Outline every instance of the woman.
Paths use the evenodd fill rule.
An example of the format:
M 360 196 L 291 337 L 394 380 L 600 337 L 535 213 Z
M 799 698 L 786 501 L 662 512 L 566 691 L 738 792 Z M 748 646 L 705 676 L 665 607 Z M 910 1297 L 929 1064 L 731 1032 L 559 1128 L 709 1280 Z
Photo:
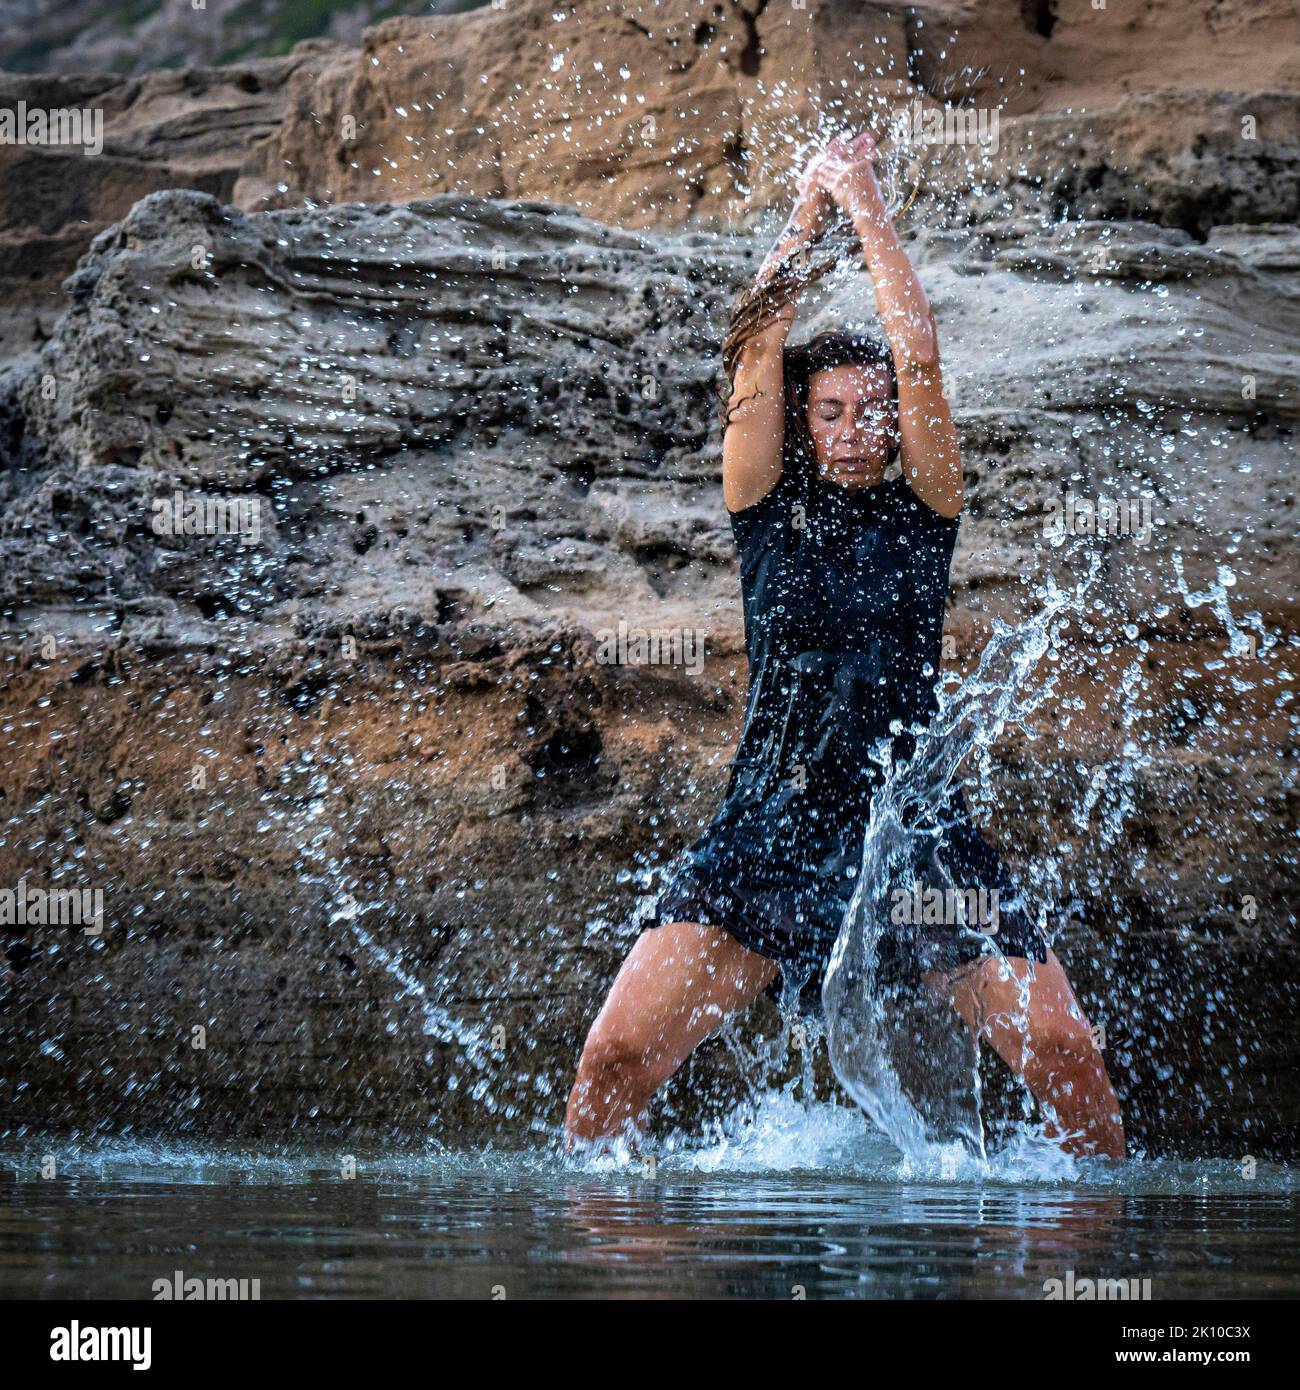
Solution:
M 734 311 L 723 358 L 731 388 L 724 428 L 723 490 L 740 556 L 750 687 L 745 723 L 723 806 L 661 893 L 587 1038 L 565 1118 L 570 1142 L 605 1139 L 634 1130 L 650 1099 L 704 1038 L 778 980 L 816 994 L 849 901 L 880 768 L 869 754 L 877 740 L 890 737 L 896 759 L 915 748 L 907 726 L 925 725 L 934 711 L 944 608 L 963 495 L 961 453 L 943 388 L 933 313 L 889 217 L 873 168 L 874 142 L 863 135 L 833 142 L 804 173 L 791 223 Z M 951 930 L 943 966 L 918 977 L 1020 1075 L 1044 1109 L 1050 1132 L 1073 1153 L 1125 1156 L 1118 1104 L 1088 1023 L 1058 961 L 1020 905 L 1009 870 L 974 827 L 959 788 L 950 798 L 936 855 L 956 886 L 995 889 L 1012 904 L 998 912 L 995 954 L 969 930 Z M 835 264 L 810 258 L 839 211 L 850 219 L 860 239 L 889 347 L 863 335 L 830 334 L 798 349 L 785 346 L 799 289 Z M 885 477 L 896 454 L 903 468 Z

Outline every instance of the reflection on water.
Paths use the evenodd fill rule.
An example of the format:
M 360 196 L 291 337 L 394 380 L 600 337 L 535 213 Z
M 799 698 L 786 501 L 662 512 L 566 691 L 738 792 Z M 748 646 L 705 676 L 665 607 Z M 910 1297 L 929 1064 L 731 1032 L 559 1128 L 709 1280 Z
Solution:
M 644 1161 L 580 1163 L 549 1153 L 357 1152 L 357 1177 L 343 1177 L 343 1151 L 274 1155 L 188 1147 L 31 1141 L 0 1160 L 5 1199 L 0 1217 L 0 1293 L 7 1297 L 151 1297 L 154 1280 L 187 1277 L 260 1280 L 261 1297 L 825 1297 L 1041 1299 L 1050 1279 L 1151 1279 L 1152 1298 L 1296 1296 L 1300 1290 L 1294 1246 L 1300 1188 L 1294 1171 L 1262 1163 L 1246 1178 L 1242 1165 L 1220 1161 L 1075 1162 L 1027 1142 L 1000 1155 L 980 1180 L 916 1171 L 847 1107 L 817 1106 L 796 1125 L 779 1100 L 740 1134 L 658 1152 L 653 1173 Z M 56 1156 L 58 1177 L 39 1176 L 43 1154 Z

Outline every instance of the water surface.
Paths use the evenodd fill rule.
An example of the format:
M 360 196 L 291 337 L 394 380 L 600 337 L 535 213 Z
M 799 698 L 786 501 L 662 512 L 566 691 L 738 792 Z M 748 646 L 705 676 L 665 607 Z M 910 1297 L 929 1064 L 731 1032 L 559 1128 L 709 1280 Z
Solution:
M 553 1152 L 453 1152 L 441 1149 L 355 1153 L 357 1177 L 343 1177 L 342 1150 L 271 1154 L 174 1144 L 33 1142 L 4 1152 L 0 1292 L 6 1297 L 152 1299 L 154 1281 L 174 1276 L 258 1280 L 261 1298 L 325 1298 L 984 1298 L 1041 1300 L 1051 1279 L 1149 1279 L 1152 1299 L 1298 1296 L 1296 1237 L 1300 1184 L 1290 1168 L 1215 1160 L 1076 1163 L 1025 1138 L 981 1172 L 959 1163 L 945 1171 L 918 1171 L 846 1106 L 798 1107 L 778 1097 L 737 1131 L 658 1146 L 655 1165 L 625 1157 L 578 1163 Z M 57 1156 L 59 1176 L 38 1176 L 44 1153 Z

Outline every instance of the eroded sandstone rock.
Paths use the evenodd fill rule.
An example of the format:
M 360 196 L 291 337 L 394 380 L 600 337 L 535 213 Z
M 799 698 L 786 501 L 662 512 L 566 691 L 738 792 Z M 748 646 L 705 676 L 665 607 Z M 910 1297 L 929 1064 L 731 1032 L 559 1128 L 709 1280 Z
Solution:
M 0 76 L 0 106 L 82 107 L 103 112 L 105 152 L 92 160 L 62 148 L 0 146 L 0 273 L 7 308 L 0 322 L 0 354 L 9 357 L 44 340 L 58 311 L 57 286 L 95 235 L 155 188 L 197 188 L 248 210 L 334 201 L 407 201 L 449 192 L 566 204 L 622 228 L 723 228 L 772 220 L 788 201 L 801 155 L 833 128 L 868 123 L 883 134 L 897 112 L 964 108 L 999 119 L 996 142 L 984 148 L 919 147 L 899 168 L 900 195 L 919 181 L 918 224 L 997 222 L 1011 215 L 1148 220 L 1203 236 L 1215 225 L 1295 221 L 1300 203 L 1300 114 L 1293 0 L 1187 6 L 1179 0 L 1098 10 L 1089 3 L 938 3 L 896 8 L 853 0 L 811 0 L 803 8 L 754 0 L 647 0 L 611 6 L 600 0 L 525 0 L 468 14 L 387 19 L 366 32 L 359 48 L 318 38 L 296 45 L 290 56 L 208 68 L 208 50 L 195 50 L 196 67 L 136 76 Z
M 229 200 L 250 150 L 274 134 L 282 116 L 288 76 L 317 51 L 318 45 L 303 45 L 292 58 L 250 61 L 224 68 L 167 70 L 136 78 L 109 76 L 22 76 L 0 72 L 0 110 L 86 113 L 100 148 L 89 156 L 77 145 L 0 143 L 0 361 L 41 344 L 65 305 L 60 286 L 98 231 L 124 217 L 138 200 L 159 189 L 190 188 Z

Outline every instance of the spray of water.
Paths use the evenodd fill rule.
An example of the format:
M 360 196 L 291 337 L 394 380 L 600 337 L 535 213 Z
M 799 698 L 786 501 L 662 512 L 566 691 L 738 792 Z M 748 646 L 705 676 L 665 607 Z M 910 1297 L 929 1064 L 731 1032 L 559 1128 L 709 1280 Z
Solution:
M 419 1014 L 424 1035 L 436 1042 L 455 1045 L 468 1066 L 478 1075 L 471 1095 L 490 1114 L 498 1108 L 489 1079 L 497 1061 L 490 1039 L 478 1028 L 453 1016 L 432 997 L 428 987 L 404 966 L 399 956 L 380 942 L 365 920 L 370 913 L 380 913 L 385 905 L 382 900 L 358 900 L 343 866 L 328 848 L 336 840 L 330 817 L 331 779 L 321 774 L 313 780 L 313 794 L 303 813 L 305 819 L 296 832 L 304 875 L 322 889 L 330 905 L 326 918 L 334 935 L 346 931 L 371 960 L 399 985 L 392 1002 L 411 1001 Z
M 909 1157 L 970 1156 L 983 1163 L 987 1158 L 981 1118 L 977 1044 L 934 984 L 944 972 L 941 948 L 927 962 L 924 942 L 907 943 L 931 966 L 919 983 L 889 979 L 883 969 L 881 944 L 898 926 L 891 922 L 890 904 L 899 888 L 910 893 L 918 849 L 935 832 L 917 828 L 917 811 L 936 810 L 960 767 L 976 749 L 988 748 L 1008 726 L 1021 723 L 1048 699 L 1058 683 L 1055 675 L 1033 682 L 1034 671 L 1051 646 L 1063 616 L 1079 610 L 1099 568 L 1095 556 L 1087 574 L 1073 591 L 1061 590 L 1049 579 L 1041 612 L 1017 627 L 997 622 L 976 670 L 956 690 L 940 694 L 940 709 L 918 736 L 914 755 L 905 764 L 885 765 L 885 783 L 873 799 L 872 816 L 862 849 L 862 869 L 821 989 L 827 1022 L 828 1053 L 839 1081 L 876 1124 Z M 995 937 L 958 925 L 957 935 L 975 942 L 982 957 L 1000 959 Z M 940 860 L 932 856 L 937 878 L 947 887 L 954 887 Z

